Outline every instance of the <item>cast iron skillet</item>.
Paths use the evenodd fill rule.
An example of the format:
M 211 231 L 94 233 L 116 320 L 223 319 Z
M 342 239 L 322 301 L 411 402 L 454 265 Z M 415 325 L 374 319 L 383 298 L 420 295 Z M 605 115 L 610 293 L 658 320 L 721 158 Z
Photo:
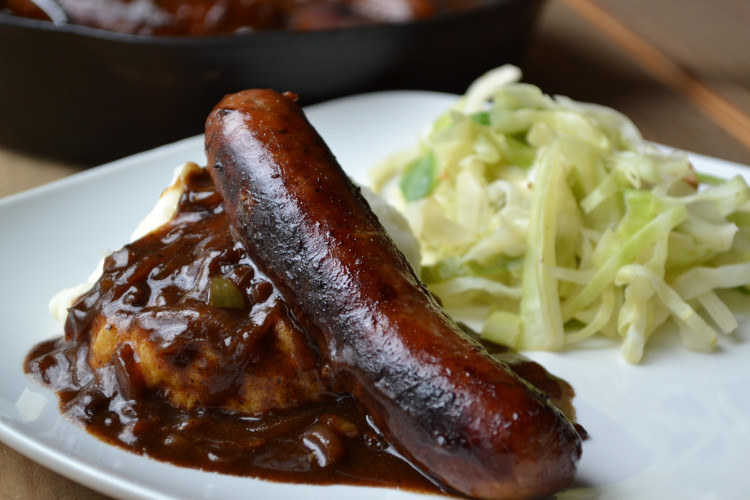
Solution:
M 480 8 L 409 23 L 308 32 L 272 31 L 202 38 L 168 38 L 121 34 L 72 25 L 61 25 L 0 14 L 0 145 L 25 152 L 83 164 L 97 164 L 200 133 L 210 109 L 224 94 L 254 87 L 297 92 L 303 105 L 370 90 L 398 88 L 459 92 L 484 71 L 504 63 L 517 63 L 524 49 L 542 0 L 489 0 Z

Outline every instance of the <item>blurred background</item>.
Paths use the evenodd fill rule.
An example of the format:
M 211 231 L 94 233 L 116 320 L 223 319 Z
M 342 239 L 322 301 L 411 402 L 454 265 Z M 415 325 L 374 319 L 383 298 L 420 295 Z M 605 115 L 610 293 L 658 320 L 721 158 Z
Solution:
M 687 150 L 750 165 L 750 4 L 747 0 L 547 0 L 510 0 L 489 3 L 478 14 L 470 9 L 421 22 L 320 32 L 300 40 L 301 34 L 268 33 L 252 44 L 224 37 L 214 41 L 158 42 L 112 35 L 94 37 L 98 48 L 92 49 L 90 32 L 75 29 L 61 37 L 58 29 L 40 28 L 37 22 L 0 17 L 0 198 L 79 172 L 100 163 L 201 132 L 202 121 L 219 93 L 238 90 L 217 85 L 228 75 L 259 82 L 248 86 L 279 86 L 299 92 L 304 105 L 342 95 L 379 89 L 412 88 L 459 92 L 483 70 L 508 62 L 520 65 L 526 82 L 538 85 L 546 92 L 611 106 L 628 115 L 648 139 Z M 106 498 L 40 467 L 0 443 L 0 499 L 100 499 Z M 122 63 L 110 72 L 131 82 L 127 88 L 106 88 L 107 81 L 98 79 L 96 57 Z M 136 113 L 133 119 L 121 119 L 117 104 Z M 180 115 L 171 106 L 184 107 L 184 102 L 194 102 L 194 109 Z M 252 59 L 240 69 L 232 66 L 240 55 Z M 142 73 L 132 73 L 138 62 L 149 61 Z M 214 95 L 197 95 L 208 87 Z M 158 90 L 151 96 L 148 90 L 158 83 Z M 179 123 L 160 121 L 172 117 Z M 209 70 L 217 63 L 221 71 Z

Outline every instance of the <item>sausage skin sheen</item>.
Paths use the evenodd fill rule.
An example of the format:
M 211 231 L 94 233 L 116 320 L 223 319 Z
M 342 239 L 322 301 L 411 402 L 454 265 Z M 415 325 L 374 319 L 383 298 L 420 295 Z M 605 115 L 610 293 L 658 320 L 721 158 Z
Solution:
M 294 95 L 265 90 L 249 90 L 226 96 L 209 115 L 206 126 L 206 153 L 211 176 L 224 198 L 227 215 L 247 249 L 295 310 L 296 317 L 318 344 L 331 379 L 359 399 L 391 444 L 420 470 L 458 492 L 478 498 L 499 499 L 544 497 L 566 487 L 573 480 L 581 452 L 581 440 L 573 424 L 548 402 L 546 397 L 519 379 L 469 337 L 443 311 L 423 285 L 294 100 Z

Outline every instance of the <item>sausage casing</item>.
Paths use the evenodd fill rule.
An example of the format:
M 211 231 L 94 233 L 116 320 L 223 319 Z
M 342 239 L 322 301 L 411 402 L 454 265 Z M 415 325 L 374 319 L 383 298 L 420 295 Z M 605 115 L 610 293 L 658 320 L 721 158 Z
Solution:
M 210 172 L 223 197 L 230 220 L 249 251 L 294 309 L 297 319 L 315 339 L 332 379 L 355 396 L 396 449 L 422 471 L 458 492 L 480 498 L 531 498 L 549 495 L 567 486 L 574 477 L 581 452 L 581 440 L 573 424 L 548 402 L 545 396 L 526 384 L 464 333 L 430 295 L 291 96 L 267 90 L 249 90 L 225 97 L 213 110 L 206 123 L 206 153 Z

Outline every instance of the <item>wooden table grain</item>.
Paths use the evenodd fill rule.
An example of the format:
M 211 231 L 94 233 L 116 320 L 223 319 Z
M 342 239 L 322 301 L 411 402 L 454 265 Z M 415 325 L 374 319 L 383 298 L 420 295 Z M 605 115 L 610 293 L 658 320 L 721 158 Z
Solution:
M 642 131 L 647 139 L 696 152 L 750 165 L 750 29 L 750 3 L 746 0 L 660 0 L 548 0 L 523 61 L 524 79 L 540 86 L 547 92 L 612 106 L 628 115 Z M 64 478 L 36 464 L 0 443 L 0 500 L 55 499 L 99 500 L 107 497 Z M 0 149 L 0 198 L 82 171 L 83 167 Z

